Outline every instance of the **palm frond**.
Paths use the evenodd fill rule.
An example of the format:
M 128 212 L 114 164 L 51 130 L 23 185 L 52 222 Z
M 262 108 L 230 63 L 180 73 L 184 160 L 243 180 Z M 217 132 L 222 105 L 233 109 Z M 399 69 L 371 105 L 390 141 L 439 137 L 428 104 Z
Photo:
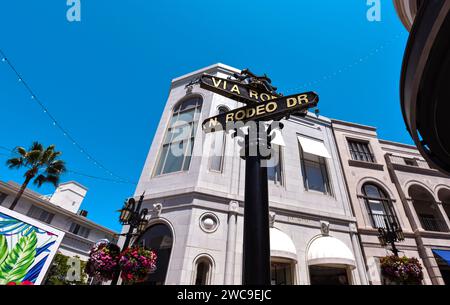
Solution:
M 40 187 L 42 184 L 47 183 L 52 183 L 56 188 L 59 184 L 60 178 L 59 180 L 59 175 L 53 175 L 50 174 L 46 175 L 39 175 L 34 181 L 34 183 Z
M 28 168 L 24 176 L 28 179 L 34 178 L 33 183 L 40 187 L 45 183 L 50 183 L 57 187 L 59 183 L 60 175 L 67 171 L 66 166 L 64 161 L 57 158 L 63 154 L 59 151 L 55 151 L 55 145 L 51 145 L 44 149 L 43 145 L 38 142 L 33 142 L 28 151 L 22 147 L 17 147 L 16 150 L 19 156 L 6 161 L 9 168 L 19 168 L 26 165 Z
M 33 183 L 39 187 L 40 187 L 47 181 L 46 176 L 43 175 L 42 174 L 38 175 L 34 180 Z
M 23 147 L 17 147 L 13 150 L 16 152 L 22 157 L 26 157 L 27 152 L 25 148 Z
M 67 171 L 66 167 L 65 162 L 61 160 L 55 160 L 57 161 L 53 161 L 51 164 L 50 163 L 46 169 L 46 171 L 47 173 L 56 175 L 57 174 L 61 174 Z
M 39 151 L 43 151 L 43 145 L 40 143 L 36 141 L 35 142 L 34 141 L 29 149 L 29 151 L 33 151 L 37 150 Z
M 24 164 L 24 159 L 21 157 L 17 157 L 9 159 L 6 162 L 7 166 L 11 169 L 19 168 L 23 166 Z
M 33 151 L 29 151 L 26 155 L 26 163 L 33 166 L 38 164 L 41 161 L 43 152 L 39 150 L 31 150 Z

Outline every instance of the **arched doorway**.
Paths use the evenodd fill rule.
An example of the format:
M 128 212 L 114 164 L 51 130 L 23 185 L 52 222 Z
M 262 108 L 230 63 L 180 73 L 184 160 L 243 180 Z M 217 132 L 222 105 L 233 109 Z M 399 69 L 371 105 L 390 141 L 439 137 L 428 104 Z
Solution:
M 156 263 L 157 269 L 153 273 L 149 274 L 144 284 L 149 285 L 163 285 L 165 282 L 173 244 L 173 235 L 171 229 L 165 224 L 159 223 L 149 227 L 138 239 L 136 243 L 148 249 L 155 251 L 157 255 L 157 259 Z
M 416 213 L 421 225 L 423 229 L 427 231 L 442 232 L 448 232 L 448 229 L 441 214 L 437 205 L 431 193 L 423 187 L 418 185 L 412 185 L 409 189 L 409 195 L 411 199 Z

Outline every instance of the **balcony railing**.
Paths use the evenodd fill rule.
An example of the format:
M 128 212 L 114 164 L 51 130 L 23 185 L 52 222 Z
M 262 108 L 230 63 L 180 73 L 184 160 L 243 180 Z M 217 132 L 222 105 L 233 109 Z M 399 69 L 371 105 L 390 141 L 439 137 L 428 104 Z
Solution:
M 422 226 L 424 230 L 428 231 L 441 232 L 447 232 L 449 231 L 445 222 L 434 217 L 419 215 L 419 218 Z
M 416 159 L 411 159 L 393 155 L 390 155 L 389 157 L 391 162 L 394 164 L 403 165 L 421 168 L 428 169 L 430 168 L 427 162 L 422 160 Z
M 398 220 L 396 216 L 395 215 L 379 214 L 370 213 L 369 215 L 370 215 L 373 227 L 378 229 L 379 228 L 387 229 L 387 226 L 391 226 L 390 228 L 391 230 L 395 230 L 395 228 L 392 228 L 392 224 L 395 224 L 400 229 L 400 225 Z

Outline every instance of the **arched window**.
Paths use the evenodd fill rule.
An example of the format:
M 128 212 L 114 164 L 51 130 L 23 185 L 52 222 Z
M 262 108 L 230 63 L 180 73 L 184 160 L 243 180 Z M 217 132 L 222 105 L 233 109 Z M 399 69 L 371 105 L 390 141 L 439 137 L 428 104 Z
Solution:
M 367 183 L 362 188 L 363 193 L 365 202 L 368 209 L 369 216 L 371 217 L 372 225 L 375 228 L 386 228 L 386 221 L 389 225 L 394 222 L 399 226 L 399 224 L 392 206 L 392 202 L 390 198 L 386 195 L 385 191 L 380 188 L 375 184 Z
M 195 136 L 201 111 L 202 103 L 201 97 L 192 97 L 178 104 L 173 110 L 172 117 L 170 121 L 169 126 L 164 138 L 162 147 L 159 156 L 159 160 L 156 169 L 155 175 L 159 175 L 183 171 L 187 171 L 189 169 L 194 143 Z
M 155 224 L 147 229 L 138 239 L 136 243 L 150 250 L 155 251 L 157 256 L 156 265 L 156 270 L 148 276 L 144 284 L 149 285 L 164 285 L 170 259 L 171 252 L 173 244 L 173 238 L 171 229 L 167 225 L 163 224 Z
M 222 172 L 223 170 L 224 157 L 225 153 L 226 137 L 226 131 L 219 131 L 221 132 L 216 132 L 212 135 L 213 137 L 211 153 L 209 167 L 211 171 Z M 223 106 L 219 108 L 218 114 L 222 114 L 229 111 L 227 108 Z
M 212 263 L 210 259 L 206 257 L 201 257 L 196 261 L 195 270 L 194 284 L 197 285 L 209 285 L 211 284 L 212 272 L 212 267 L 213 269 Z

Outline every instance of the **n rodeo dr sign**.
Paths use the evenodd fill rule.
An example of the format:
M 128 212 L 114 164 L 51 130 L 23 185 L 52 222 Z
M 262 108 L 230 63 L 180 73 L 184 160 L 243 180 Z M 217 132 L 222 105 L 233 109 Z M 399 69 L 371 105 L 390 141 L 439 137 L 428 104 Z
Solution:
M 284 97 L 279 97 L 260 103 L 250 105 L 221 114 L 210 118 L 204 121 L 202 125 L 205 132 L 212 132 L 225 129 L 228 123 L 242 122 L 244 124 L 249 121 L 278 120 L 290 114 L 297 113 L 303 110 L 317 106 L 319 99 L 318 95 L 313 92 L 308 92 Z

